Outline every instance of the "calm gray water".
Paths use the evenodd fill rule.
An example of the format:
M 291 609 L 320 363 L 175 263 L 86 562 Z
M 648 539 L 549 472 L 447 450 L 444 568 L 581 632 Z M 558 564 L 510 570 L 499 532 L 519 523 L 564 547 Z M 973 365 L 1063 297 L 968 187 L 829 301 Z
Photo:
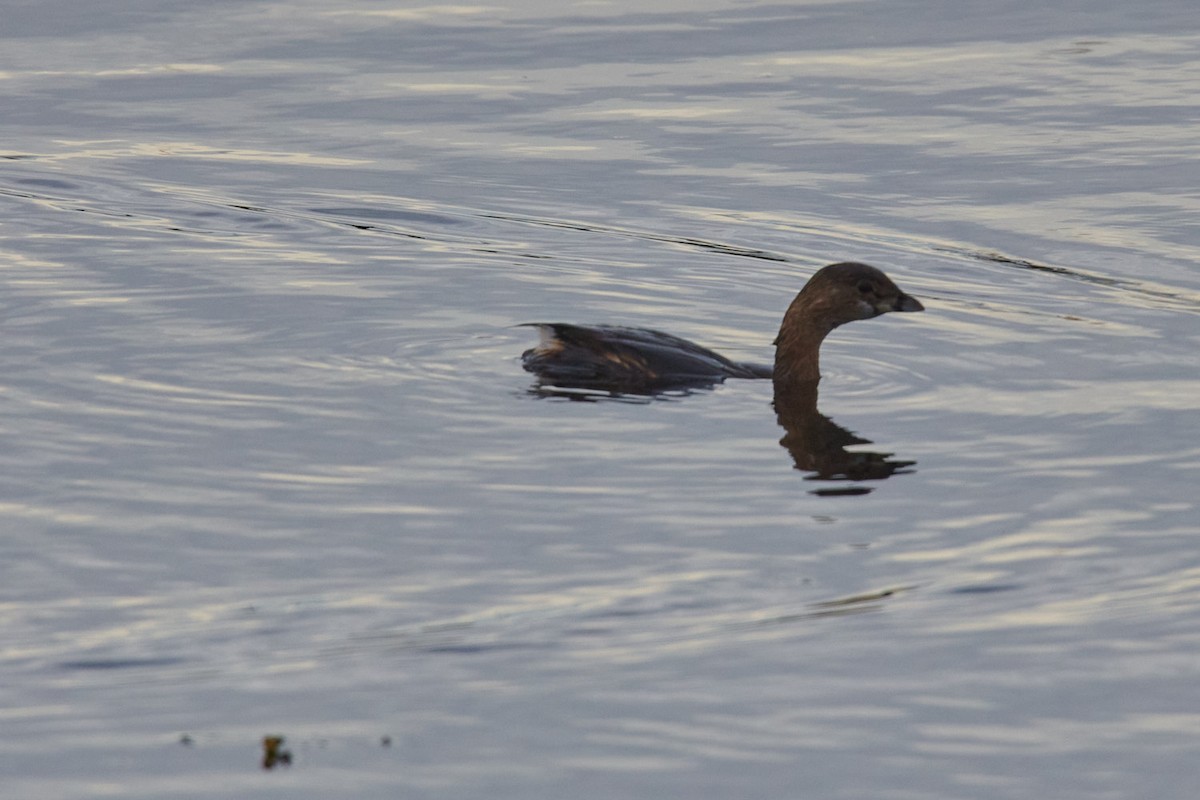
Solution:
M 245 798 L 1193 798 L 1200 760 L 1200 513 L 1200 137 L 1200 20 L 1192 3 L 741 2 L 726 0 L 484 5 L 39 0 L 6 3 L 0 24 L 0 362 L 0 770 L 5 798 Z M 543 319 L 653 325 L 747 360 L 768 360 L 781 312 L 816 266 L 848 258 L 880 265 L 928 310 L 845 326 L 826 343 L 820 411 L 872 443 L 852 449 L 915 464 L 884 480 L 812 480 L 782 445 L 768 382 L 742 381 L 647 403 L 535 397 L 518 358 L 534 337 L 516 324 Z M 262 770 L 261 739 L 283 734 L 293 764 Z

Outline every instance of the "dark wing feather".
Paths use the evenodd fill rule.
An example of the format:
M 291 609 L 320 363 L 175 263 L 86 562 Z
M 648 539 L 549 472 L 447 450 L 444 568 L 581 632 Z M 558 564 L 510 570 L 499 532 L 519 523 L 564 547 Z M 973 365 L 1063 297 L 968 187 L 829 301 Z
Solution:
M 546 381 L 567 385 L 633 392 L 653 392 L 685 387 L 710 386 L 731 377 L 746 378 L 763 378 L 772 376 L 770 367 L 738 363 L 687 340 L 655 330 L 614 326 L 581 326 L 564 323 L 530 323 L 541 331 L 542 339 L 538 346 L 523 353 L 523 367 Z

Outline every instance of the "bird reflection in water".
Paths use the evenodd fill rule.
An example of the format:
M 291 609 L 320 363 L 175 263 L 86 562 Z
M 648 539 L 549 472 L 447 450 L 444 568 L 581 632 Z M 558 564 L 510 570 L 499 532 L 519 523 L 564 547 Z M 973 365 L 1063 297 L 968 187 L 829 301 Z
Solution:
M 729 378 L 772 378 L 774 385 L 774 403 L 778 422 L 786 432 L 780 443 L 791 453 L 796 469 L 809 473 L 812 480 L 857 482 L 882 479 L 909 471 L 916 462 L 891 459 L 893 454 L 846 449 L 852 446 L 871 444 L 818 412 L 819 348 L 828 334 L 842 324 L 894 312 L 924 311 L 923 304 L 900 290 L 883 272 L 869 265 L 847 262 L 827 266 L 813 275 L 788 307 L 775 342 L 776 354 L 773 366 L 735 362 L 689 341 L 650 329 L 609 326 L 584 327 L 565 323 L 533 323 L 542 336 L 538 345 L 522 354 L 523 366 L 540 378 L 532 392 L 540 396 L 563 396 L 579 400 L 614 399 L 635 402 L 712 387 Z M 820 495 L 865 494 L 871 490 L 860 486 L 815 490 Z
M 895 474 L 908 474 L 916 462 L 892 459 L 893 453 L 846 449 L 852 446 L 872 444 L 871 440 L 860 437 L 822 414 L 817 407 L 817 388 L 815 384 L 808 387 L 775 387 L 774 404 L 778 422 L 785 432 L 779 443 L 791 454 L 796 469 L 808 473 L 808 480 L 854 482 L 886 479 Z M 871 490 L 860 486 L 814 489 L 813 494 L 827 496 L 865 494 Z

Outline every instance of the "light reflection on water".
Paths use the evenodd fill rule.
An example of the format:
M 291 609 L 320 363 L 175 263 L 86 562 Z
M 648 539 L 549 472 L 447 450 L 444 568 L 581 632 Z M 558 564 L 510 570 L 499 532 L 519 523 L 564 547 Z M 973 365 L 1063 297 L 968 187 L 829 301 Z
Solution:
M 1110 13 L 1085 36 L 1051 12 L 933 29 L 879 3 L 709 6 L 636 16 L 621 6 L 421 9 L 296 5 L 285 27 L 267 6 L 134 13 L 34 37 L 40 18 L 11 16 L 10 139 L 0 165 L 0 279 L 4 284 L 0 442 L 6 749 L 22 759 L 5 784 L 22 796 L 96 796 L 118 785 L 126 796 L 184 796 L 201 780 L 245 797 L 265 793 L 254 750 L 263 734 L 284 732 L 297 755 L 288 791 L 316 798 L 359 777 L 362 797 L 416 791 L 461 796 L 777 796 L 802 783 L 820 797 L 1189 796 L 1197 717 L 1180 704 L 1194 685 L 1198 573 L 1187 548 L 1195 529 L 1197 380 L 1193 14 Z M 928 307 L 926 314 L 846 326 L 827 341 L 819 413 L 873 443 L 848 448 L 917 463 L 862 494 L 813 494 L 868 481 L 811 481 L 785 446 L 769 383 L 743 381 L 645 403 L 535 398 L 517 359 L 532 337 L 516 324 L 546 318 L 656 326 L 744 360 L 766 361 L 784 307 L 815 267 L 848 257 L 879 264 Z

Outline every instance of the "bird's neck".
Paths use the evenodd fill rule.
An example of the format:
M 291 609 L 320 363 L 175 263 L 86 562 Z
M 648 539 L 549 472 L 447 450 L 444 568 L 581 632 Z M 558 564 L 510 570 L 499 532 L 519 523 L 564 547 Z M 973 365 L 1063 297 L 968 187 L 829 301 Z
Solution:
M 776 342 L 774 378 L 777 385 L 800 387 L 809 384 L 815 386 L 820 379 L 819 358 L 820 347 L 825 338 L 834 329 L 825 320 L 819 309 L 812 308 L 808 299 L 802 293 L 795 298 L 785 314 Z

